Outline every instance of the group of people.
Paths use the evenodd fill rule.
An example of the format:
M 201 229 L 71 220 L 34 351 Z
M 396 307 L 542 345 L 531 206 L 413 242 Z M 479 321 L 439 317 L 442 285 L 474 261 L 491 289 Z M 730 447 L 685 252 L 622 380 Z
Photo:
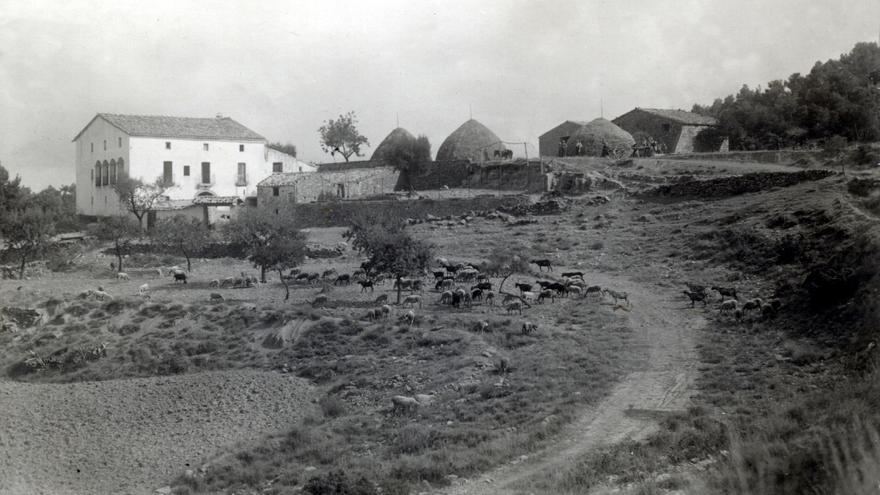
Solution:
M 641 144 L 635 142 L 632 147 L 633 151 L 631 156 L 636 157 L 646 157 L 653 156 L 657 154 L 666 154 L 667 150 L 666 143 L 658 142 L 652 137 L 646 137 L 642 139 Z
M 573 156 L 583 156 L 586 150 L 582 140 L 578 140 L 574 146 L 574 154 L 569 156 L 568 149 L 568 138 L 564 138 L 560 140 L 558 150 L 558 157 Z M 611 149 L 606 141 L 603 137 L 602 142 L 602 146 L 601 157 L 611 156 Z

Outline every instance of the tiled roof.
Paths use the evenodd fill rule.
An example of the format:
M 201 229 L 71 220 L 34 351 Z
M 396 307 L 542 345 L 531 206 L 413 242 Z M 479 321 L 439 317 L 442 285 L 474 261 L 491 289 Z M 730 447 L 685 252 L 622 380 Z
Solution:
M 701 115 L 683 110 L 664 109 L 638 108 L 635 110 L 639 110 L 658 116 L 684 124 L 693 125 L 716 125 L 717 121 L 715 118 Z
M 130 136 L 147 137 L 237 140 L 265 140 L 264 137 L 228 117 L 206 118 L 132 115 L 100 113 L 74 138 L 74 142 L 90 124 L 97 118 L 101 118 Z
M 194 199 L 191 203 L 198 205 L 226 205 L 226 206 L 238 204 L 242 200 L 237 196 L 199 196 Z
M 275 173 L 264 179 L 257 184 L 258 187 L 270 187 L 287 185 L 291 185 L 297 183 L 299 179 L 312 174 L 309 172 L 294 172 L 290 173 Z
M 187 208 L 193 206 L 194 202 L 192 201 L 194 200 L 185 199 L 181 200 L 168 200 L 157 202 L 153 205 L 152 210 L 159 211 L 166 211 L 179 210 Z

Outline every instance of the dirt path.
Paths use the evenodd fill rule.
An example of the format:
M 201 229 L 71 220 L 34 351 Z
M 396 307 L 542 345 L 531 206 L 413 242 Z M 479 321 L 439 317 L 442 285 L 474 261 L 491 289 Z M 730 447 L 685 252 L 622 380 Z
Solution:
M 278 373 L 242 370 L 147 378 L 64 384 L 33 384 L 0 380 L 0 494 L 66 494 L 101 493 L 132 494 L 151 493 L 190 467 L 196 470 L 201 459 L 239 443 L 253 441 L 263 434 L 291 427 L 310 409 L 311 389 L 305 380 Z
M 529 485 L 532 479 L 552 479 L 560 477 L 566 468 L 579 456 L 598 446 L 643 437 L 656 428 L 656 412 L 681 411 L 689 405 L 691 387 L 696 371 L 696 353 L 694 347 L 694 332 L 706 322 L 698 313 L 690 310 L 667 289 L 629 282 L 625 279 L 596 274 L 587 274 L 587 280 L 605 287 L 628 291 L 633 304 L 628 316 L 629 325 L 650 345 L 649 355 L 643 369 L 631 374 L 617 385 L 605 400 L 591 408 L 559 435 L 561 442 L 546 450 L 495 469 L 477 478 L 462 481 L 439 492 L 449 495 L 486 495 L 520 493 L 541 493 Z

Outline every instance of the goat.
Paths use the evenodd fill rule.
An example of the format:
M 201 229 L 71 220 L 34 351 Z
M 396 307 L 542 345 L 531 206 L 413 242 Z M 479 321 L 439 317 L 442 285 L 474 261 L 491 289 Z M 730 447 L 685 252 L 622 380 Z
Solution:
M 446 275 L 445 271 L 433 271 L 433 275 L 436 281 L 441 281 L 445 276 Z
M 508 314 L 514 311 L 517 311 L 521 316 L 522 312 L 522 303 L 519 301 L 515 301 L 508 304 L 506 305 L 505 309 L 507 310 Z
M 539 271 L 542 271 L 544 267 L 548 268 L 548 271 L 553 271 L 551 261 L 548 259 L 532 259 L 530 262 L 539 266 Z
M 548 299 L 548 298 L 552 301 L 550 302 L 555 302 L 555 297 L 553 291 L 548 289 L 546 289 L 541 291 L 538 297 L 537 301 L 538 303 L 542 303 L 544 299 Z
M 477 288 L 478 289 L 474 289 L 471 293 L 471 299 L 474 301 L 478 300 L 482 300 L 483 291 L 481 289 Z
M 396 280 L 393 286 L 394 289 L 407 290 L 411 290 L 413 281 L 414 280 L 402 278 L 397 280 Z
M 706 298 L 707 299 L 705 292 L 696 292 L 689 290 L 684 290 L 681 292 L 690 298 L 691 304 L 691 308 L 695 307 L 695 302 L 702 302 L 705 308 L 707 304 Z
M 187 284 L 187 277 L 186 273 L 180 272 L 178 272 L 173 274 L 175 282 L 179 282 L 181 281 L 185 284 Z
M 627 292 L 611 290 L 612 289 L 604 289 L 603 293 L 609 295 L 613 298 L 616 305 L 618 300 L 622 300 L 626 302 L 627 306 L 629 306 L 630 302 L 628 298 L 628 294 Z
M 747 301 L 743 304 L 742 309 L 744 313 L 751 310 L 759 310 L 763 304 L 763 302 L 760 298 L 756 298 L 751 300 Z
M 376 309 L 369 309 L 364 317 L 369 320 L 374 321 L 378 318 L 378 314 Z
M 524 335 L 528 335 L 532 333 L 533 332 L 537 331 L 538 327 L 538 325 L 537 324 L 526 321 L 527 322 L 524 322 L 522 327 L 521 332 Z
M 542 289 L 546 289 L 554 282 L 545 281 L 536 281 L 536 284 L 540 286 Z
M 705 295 L 707 290 L 706 286 L 701 285 L 697 284 L 687 283 L 685 285 L 687 286 L 689 291 L 692 293 L 697 294 L 701 294 Z
M 734 311 L 738 309 L 738 301 L 734 299 L 729 300 L 723 300 L 721 304 L 718 312 Z
M 490 282 L 481 282 L 471 287 L 472 290 L 476 289 L 485 290 L 492 290 L 493 286 Z
M 570 285 L 566 287 L 567 291 L 575 295 L 580 296 L 582 293 L 582 289 L 580 286 L 574 285 Z
M 557 292 L 558 295 L 564 295 L 567 291 L 567 286 L 563 284 L 557 282 L 553 282 L 548 285 L 545 289 L 549 289 Z
M 386 303 L 388 300 L 388 295 L 386 294 L 381 294 L 376 298 L 374 302 L 379 303 Z
M 295 278 L 296 281 L 306 281 L 310 278 L 310 274 L 304 272 L 296 275 Z
M 420 406 L 419 402 L 414 397 L 400 396 L 394 396 L 391 398 L 392 408 L 392 414 L 402 414 L 415 412 Z
M 122 281 L 129 281 L 130 277 L 127 273 L 123 272 L 118 272 L 116 275 L 116 279 Z
M 411 285 L 410 290 L 414 292 L 417 291 L 421 292 L 423 289 L 423 281 L 421 280 L 413 280 Z
M 370 289 L 371 293 L 374 291 L 374 284 L 372 280 L 361 280 L 357 283 L 362 286 L 361 292 L 363 293 L 368 288 Z
M 387 319 L 388 318 L 390 317 L 391 309 L 390 305 L 384 304 L 379 308 L 382 314 L 383 318 Z
M 526 292 L 531 290 L 533 286 L 531 284 L 523 283 L 516 283 L 515 286 L 519 289 L 521 293 Z
M 316 273 L 312 273 L 308 275 L 307 279 L 309 283 L 315 282 L 319 280 L 320 278 L 320 274 Z
M 484 299 L 486 304 L 490 306 L 494 306 L 495 300 L 495 296 L 494 292 L 488 291 L 490 292 L 486 293 Z
M 221 285 L 221 283 L 219 279 L 212 279 L 209 284 L 209 287 L 215 288 L 219 288 Z
M 445 291 L 441 293 L 440 304 L 452 304 L 453 302 L 453 298 L 454 296 L 452 291 Z
M 321 279 L 325 279 L 336 274 L 337 273 L 336 269 L 330 268 L 332 269 L 325 270 L 321 275 Z
M 523 299 L 529 302 L 533 302 L 537 300 L 538 296 L 539 295 L 534 292 L 523 292 L 522 295 Z
M 474 327 L 474 331 L 479 332 L 488 332 L 489 328 L 489 324 L 486 320 L 481 320 L 476 323 Z
M 579 278 L 583 281 L 584 273 L 579 271 L 574 271 L 576 272 L 563 272 L 562 275 L 563 277 L 574 278 Z
M 765 319 L 768 319 L 775 315 L 776 310 L 770 303 L 765 303 L 760 307 L 762 317 Z
M 414 305 L 418 303 L 420 309 L 422 306 L 422 297 L 419 295 L 408 295 L 403 299 L 402 304 L 403 306 L 410 305 Z
M 149 284 L 146 283 L 138 287 L 138 295 L 142 295 L 146 294 L 149 290 L 150 289 Z
M 598 285 L 594 285 L 594 286 L 587 287 L 585 291 L 585 296 L 589 296 L 591 294 L 600 294 L 600 296 L 602 292 L 602 288 Z
M 399 322 L 408 321 L 408 325 L 410 325 L 411 326 L 414 322 L 415 318 L 415 314 L 412 310 L 408 310 L 405 314 L 401 315 L 398 319 Z
M 716 286 L 712 286 L 711 289 L 716 291 L 723 297 L 731 297 L 735 300 L 739 300 L 738 299 L 736 288 L 729 288 Z
M 211 293 L 210 296 L 210 301 L 214 302 L 217 301 L 223 301 L 224 299 L 223 295 L 218 293 Z
M 520 301 L 517 297 L 510 294 L 505 294 L 505 296 L 502 300 L 502 304 L 506 305 L 510 302 L 515 301 Z
M 342 274 L 344 275 L 340 275 L 334 280 L 334 285 L 350 285 L 351 281 L 351 276 L 348 274 Z

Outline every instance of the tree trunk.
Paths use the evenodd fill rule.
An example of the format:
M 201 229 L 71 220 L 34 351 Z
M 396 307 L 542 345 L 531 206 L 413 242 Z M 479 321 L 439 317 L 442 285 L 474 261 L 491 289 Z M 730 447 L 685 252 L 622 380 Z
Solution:
M 282 269 L 278 269 L 279 276 L 282 283 L 285 289 L 285 296 L 284 301 L 288 301 L 289 299 L 289 287 L 287 281 L 284 277 Z
M 24 279 L 24 274 L 26 266 L 27 255 L 27 251 L 26 250 L 22 252 L 22 253 L 19 277 L 19 281 Z
M 122 255 L 121 248 L 118 242 L 117 241 L 116 245 L 117 265 L 117 271 L 122 273 L 123 269 L 123 259 Z
M 265 284 L 266 282 L 267 284 L 266 277 L 266 267 L 267 266 L 263 265 L 259 268 L 261 268 L 261 283 Z
M 499 293 L 502 293 L 503 289 L 503 286 L 506 281 L 512 274 L 512 273 L 508 274 L 502 279 L 498 289 Z
M 187 272 L 191 272 L 191 259 L 189 253 L 185 250 L 183 250 L 183 253 L 186 259 L 187 263 Z
M 398 274 L 396 279 L 397 285 L 397 304 L 399 305 L 401 302 L 402 282 L 402 277 Z

